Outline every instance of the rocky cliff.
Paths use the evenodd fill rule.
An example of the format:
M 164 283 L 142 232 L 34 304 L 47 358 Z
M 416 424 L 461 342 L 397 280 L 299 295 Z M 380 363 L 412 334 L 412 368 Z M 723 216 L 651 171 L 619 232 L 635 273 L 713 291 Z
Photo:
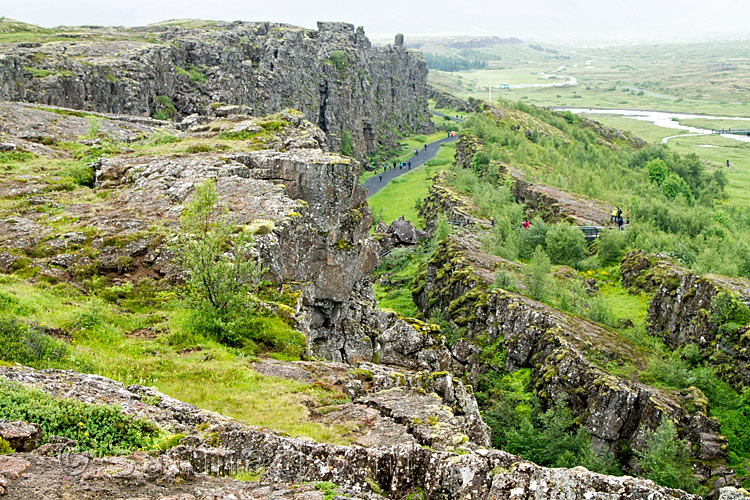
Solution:
M 595 474 L 583 469 L 547 469 L 530 463 L 502 451 L 464 448 L 460 453 L 442 451 L 410 441 L 413 431 L 399 432 L 399 419 L 410 422 L 410 428 L 419 428 L 419 405 L 388 409 L 372 401 L 386 402 L 392 390 L 409 391 L 414 379 L 376 367 L 374 374 L 362 370 L 362 381 L 340 369 L 334 377 L 348 378 L 361 394 L 348 406 L 374 409 L 381 417 L 381 429 L 387 421 L 394 427 L 393 442 L 377 442 L 378 446 L 336 446 L 282 436 L 201 410 L 144 387 L 126 386 L 102 377 L 83 376 L 70 372 L 3 368 L 1 376 L 75 399 L 120 404 L 126 412 L 148 418 L 158 416 L 160 425 L 188 434 L 174 447 L 154 457 L 140 452 L 128 456 L 94 458 L 66 449 L 62 461 L 56 456 L 54 443 L 46 444 L 32 453 L 18 453 L 0 457 L 0 493 L 12 500 L 29 498 L 52 499 L 65 495 L 85 499 L 106 497 L 167 499 L 208 497 L 227 499 L 272 498 L 323 499 L 323 489 L 333 489 L 349 498 L 373 499 L 418 493 L 419 498 L 491 499 L 496 498 L 530 499 L 555 498 L 578 500 L 597 498 L 608 499 L 699 500 L 697 496 L 655 485 L 652 481 Z M 238 470 L 258 470 L 258 480 L 245 483 L 224 478 Z M 291 377 L 319 370 L 336 371 L 336 367 L 301 365 L 287 367 Z M 439 383 L 445 403 L 455 393 L 444 389 L 462 387 L 443 377 Z M 439 411 L 424 428 L 433 432 L 447 425 Z M 467 409 L 459 400 L 452 407 Z M 311 482 L 329 481 L 326 486 Z M 431 389 L 422 382 L 416 385 Z
M 694 273 L 665 257 L 647 254 L 641 251 L 633 251 L 622 260 L 621 269 L 623 284 L 628 287 L 653 293 L 648 310 L 648 328 L 655 335 L 663 339 L 673 350 L 691 344 L 698 347 L 701 357 L 716 367 L 720 376 L 736 387 L 750 387 L 750 311 L 746 308 L 750 301 L 750 284 L 746 280 Z
M 531 381 L 538 397 L 549 404 L 563 401 L 579 418 L 592 437 L 592 449 L 620 454 L 624 450 L 642 449 L 644 428 L 656 428 L 664 417 L 671 419 L 678 425 L 681 435 L 689 440 L 696 460 L 695 473 L 704 481 L 711 479 L 717 487 L 737 483 L 726 463 L 726 439 L 718 433 L 718 421 L 709 417 L 705 399 L 699 392 L 662 390 L 610 374 L 597 360 L 613 362 L 632 362 L 638 359 L 637 348 L 601 326 L 566 314 L 522 296 L 499 290 L 490 290 L 493 258 L 483 253 L 474 238 L 458 233 L 441 242 L 417 280 L 413 298 L 427 317 L 439 311 L 465 332 L 453 348 L 454 372 L 464 374 L 475 384 L 478 376 L 489 369 L 488 350 L 503 352 L 504 365 L 500 368 L 511 372 L 520 368 L 532 368 Z M 624 454 L 617 457 L 627 465 L 630 456 Z
M 41 103 L 93 111 L 174 118 L 195 113 L 204 114 L 219 104 L 245 104 L 257 117 L 291 107 L 302 111 L 307 119 L 322 128 L 331 149 L 337 150 L 350 144 L 354 154 L 361 158 L 381 145 L 390 145 L 396 137 L 407 132 L 432 128 L 427 109 L 426 66 L 420 55 L 396 44 L 374 49 L 361 29 L 342 23 L 319 23 L 317 31 L 282 24 L 242 22 L 165 23 L 139 28 L 64 28 L 54 35 L 31 42 L 0 45 L 0 99 Z

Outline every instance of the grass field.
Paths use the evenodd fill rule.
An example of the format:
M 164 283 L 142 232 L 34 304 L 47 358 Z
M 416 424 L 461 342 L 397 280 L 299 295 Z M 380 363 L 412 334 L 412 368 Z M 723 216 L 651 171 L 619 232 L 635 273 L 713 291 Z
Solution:
M 616 115 L 591 114 L 590 115 L 582 114 L 587 118 L 604 124 L 610 127 L 629 131 L 641 138 L 652 143 L 660 143 L 663 138 L 675 135 L 682 132 L 679 130 L 660 127 L 649 122 Z
M 72 286 L 60 283 L 54 285 L 41 281 L 35 283 L 12 275 L 2 275 L 0 279 L 0 314 L 18 317 L 24 321 L 68 334 L 69 357 L 58 361 L 41 360 L 35 367 L 55 367 L 102 375 L 124 383 L 152 386 L 168 395 L 202 408 L 218 412 L 243 422 L 321 441 L 348 444 L 346 425 L 328 425 L 310 421 L 309 406 L 325 406 L 344 396 L 340 393 L 305 383 L 261 375 L 252 369 L 252 359 L 239 351 L 201 337 L 195 337 L 183 329 L 184 313 L 173 291 L 159 291 L 139 306 L 135 301 L 124 308 L 84 294 Z
M 750 206 L 750 143 L 742 142 L 715 135 L 705 136 L 682 137 L 669 140 L 669 147 L 680 153 L 696 153 L 708 166 L 725 169 L 729 182 L 727 189 L 728 199 L 726 204 L 744 207 Z M 725 164 L 728 159 L 731 166 L 727 169 Z
M 746 77 L 750 67 L 750 41 L 682 44 L 638 44 L 603 47 L 554 46 L 552 51 L 529 50 L 529 44 L 482 48 L 483 56 L 490 59 L 487 69 L 455 72 L 430 71 L 429 80 L 434 86 L 466 97 L 471 96 L 484 99 L 488 97 L 488 85 L 542 82 L 539 72 L 551 73 L 564 66 L 557 74 L 574 76 L 579 80 L 576 87 L 516 89 L 500 91 L 503 98 L 511 100 L 523 100 L 543 106 L 566 106 L 665 110 L 731 116 L 750 116 L 750 104 Z M 426 46 L 421 50 L 450 53 L 450 49 Z
M 729 181 L 727 188 L 728 199 L 725 203 L 736 206 L 750 206 L 750 143 L 742 142 L 716 135 L 694 136 L 677 137 L 669 140 L 669 148 L 682 154 L 694 153 L 710 168 L 720 168 L 724 170 Z M 677 135 L 683 132 L 678 130 L 659 127 L 648 122 L 614 115 L 588 115 L 587 117 L 612 127 L 630 131 L 647 141 L 658 144 L 662 138 Z M 683 120 L 679 122 L 686 125 L 711 128 L 708 122 L 717 122 L 713 120 L 696 120 Z M 730 161 L 730 169 L 725 167 L 727 159 Z
M 687 119 L 679 120 L 680 124 L 688 126 L 707 129 L 711 130 L 716 129 L 750 129 L 750 120 L 717 120 L 711 119 L 698 118 L 694 119 Z

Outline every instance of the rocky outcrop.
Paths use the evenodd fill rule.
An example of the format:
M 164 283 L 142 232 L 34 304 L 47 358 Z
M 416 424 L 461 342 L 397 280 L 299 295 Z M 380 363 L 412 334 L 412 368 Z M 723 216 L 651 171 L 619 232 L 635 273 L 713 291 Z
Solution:
M 465 332 L 453 351 L 453 373 L 464 374 L 473 382 L 488 368 L 481 354 L 498 341 L 505 356 L 504 369 L 510 371 L 531 367 L 531 378 L 535 394 L 548 404 L 562 401 L 580 418 L 584 427 L 591 433 L 593 449 L 620 453 L 618 442 L 635 451 L 643 446 L 643 428 L 656 428 L 664 417 L 676 422 L 681 435 L 692 444 L 696 475 L 703 481 L 714 476 L 720 486 L 737 483 L 726 464 L 726 439 L 718 433 L 719 422 L 709 416 L 705 400 L 697 389 L 681 393 L 653 388 L 644 384 L 612 375 L 592 360 L 632 361 L 639 359 L 636 348 L 613 332 L 593 323 L 567 315 L 530 299 L 501 290 L 489 290 L 489 273 L 476 272 L 488 261 L 469 239 L 463 238 L 460 232 L 449 237 L 440 244 L 417 279 L 413 298 L 427 318 L 438 310 Z
M 648 310 L 648 330 L 663 339 L 668 346 L 675 349 L 689 343 L 698 346 L 702 357 L 715 366 L 720 376 L 736 387 L 750 386 L 750 311 L 744 312 L 750 302 L 750 282 L 737 278 L 695 274 L 665 257 L 647 254 L 641 251 L 632 251 L 622 259 L 621 273 L 624 286 L 653 293 Z
M 466 101 L 446 92 L 441 91 L 429 85 L 428 90 L 430 99 L 436 100 L 435 107 L 439 109 L 450 109 L 463 112 L 471 112 L 475 109 L 476 101 L 473 97 Z
M 275 498 L 323 498 L 304 486 L 306 482 L 329 481 L 338 492 L 354 498 L 374 499 L 384 495 L 396 498 L 410 490 L 421 490 L 425 499 L 451 498 L 472 499 L 508 498 L 525 499 L 565 498 L 574 500 L 596 498 L 665 500 L 669 499 L 698 500 L 697 496 L 657 486 L 653 482 L 629 477 L 613 477 L 592 473 L 584 469 L 549 469 L 540 467 L 498 450 L 466 450 L 459 454 L 406 443 L 377 447 L 339 446 L 286 437 L 218 417 L 206 431 L 194 430 L 175 447 L 158 457 L 136 452 L 130 456 L 92 459 L 86 455 L 70 452 L 54 457 L 18 453 L 0 457 L 0 487 L 8 499 L 40 498 L 46 500 L 60 497 L 63 491 L 78 498 L 88 499 L 105 497 L 166 499 L 166 495 L 178 495 L 182 498 L 202 498 L 213 494 L 217 498 L 267 498 L 273 490 Z M 154 392 L 149 399 L 141 398 L 138 387 L 126 388 L 114 381 L 98 378 L 97 400 L 106 399 L 111 391 L 111 403 L 140 400 L 140 405 L 130 405 L 131 411 L 147 415 L 160 411 L 190 422 L 199 422 L 205 413 Z M 243 483 L 216 476 L 226 476 L 238 470 L 256 471 L 260 480 Z M 43 378 L 47 372 L 3 368 L 3 375 L 21 371 L 31 378 Z M 385 371 L 371 374 L 373 384 L 393 385 Z M 306 371 L 311 366 L 288 367 L 288 373 Z M 155 396 L 161 397 L 158 408 L 148 408 Z M 444 386 L 448 379 L 443 376 L 438 384 Z M 289 483 L 302 486 L 289 490 Z M 68 372 L 51 372 L 56 377 Z M 71 388 L 68 396 L 77 396 Z M 190 416 L 190 408 L 199 415 Z M 395 382 L 405 387 L 409 383 Z
M 444 215 L 449 223 L 455 226 L 466 227 L 490 227 L 490 223 L 474 215 L 478 210 L 470 198 L 458 192 L 448 185 L 447 178 L 454 175 L 447 171 L 441 171 L 435 177 L 429 191 L 429 195 L 425 198 L 419 211 L 419 216 L 423 218 L 427 230 L 431 233 L 439 215 Z
M 39 425 L 35 424 L 30 424 L 20 421 L 0 421 L 0 437 L 13 449 L 18 452 L 28 452 L 32 451 L 38 447 L 41 441 L 43 434 Z
M 391 145 L 398 134 L 431 128 L 427 107 L 426 66 L 420 55 L 396 44 L 374 49 L 361 28 L 342 23 L 318 23 L 318 30 L 312 30 L 283 24 L 242 22 L 206 22 L 202 25 L 163 25 L 138 28 L 69 28 L 71 41 L 6 45 L 0 58 L 0 99 L 33 102 L 101 112 L 171 118 L 197 113 L 204 114 L 217 103 L 246 105 L 256 117 L 290 107 L 299 109 L 326 134 L 331 149 L 338 151 L 342 143 L 350 143 L 354 153 L 361 158 L 381 145 Z
M 461 168 L 471 168 L 474 156 L 483 149 L 483 142 L 477 136 L 462 133 L 456 145 L 456 152 L 454 158 L 454 165 Z
M 563 223 L 587 226 L 604 226 L 608 224 L 612 208 L 601 202 L 581 195 L 575 195 L 551 186 L 528 181 L 524 177 L 523 173 L 509 165 L 495 162 L 496 171 L 511 184 L 512 193 L 516 201 L 525 206 L 525 214 L 528 219 L 539 217 L 547 223 Z M 483 149 L 482 141 L 477 137 L 463 133 L 456 146 L 455 166 L 463 168 L 471 168 L 474 156 Z
M 378 254 L 382 255 L 397 247 L 410 246 L 414 246 L 421 240 L 427 237 L 426 233 L 414 227 L 410 221 L 406 221 L 402 216 L 387 225 L 381 221 L 375 227 L 372 237 L 378 247 Z

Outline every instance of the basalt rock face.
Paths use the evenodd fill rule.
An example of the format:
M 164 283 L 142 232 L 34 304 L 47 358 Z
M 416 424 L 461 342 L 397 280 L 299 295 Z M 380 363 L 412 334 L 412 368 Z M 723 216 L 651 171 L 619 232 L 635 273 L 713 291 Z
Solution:
M 750 325 L 746 324 L 750 318 L 738 313 L 741 304 L 750 304 L 750 283 L 742 279 L 696 274 L 666 258 L 647 254 L 641 251 L 633 251 L 622 260 L 621 269 L 623 285 L 640 290 L 654 292 L 648 311 L 648 328 L 651 333 L 660 337 L 673 349 L 689 343 L 697 345 L 703 357 L 715 366 L 720 376 L 737 388 L 750 386 Z
M 454 175 L 450 172 L 444 171 L 437 174 L 429 190 L 429 194 L 423 201 L 419 214 L 425 222 L 425 228 L 431 233 L 440 214 L 444 215 L 448 223 L 462 227 L 490 227 L 488 222 L 473 215 L 478 210 L 471 199 L 459 193 L 448 185 L 445 178 Z
M 618 339 L 614 333 L 598 325 L 560 312 L 530 299 L 501 290 L 488 291 L 492 273 L 478 272 L 490 259 L 484 257 L 472 239 L 463 237 L 460 231 L 442 242 L 418 277 L 413 297 L 426 317 L 439 310 L 467 333 L 453 348 L 453 373 L 466 375 L 474 384 L 489 367 L 481 352 L 499 341 L 505 353 L 505 369 L 510 371 L 530 367 L 533 390 L 545 405 L 563 401 L 592 435 L 592 448 L 596 451 L 611 451 L 617 455 L 625 443 L 630 450 L 641 450 L 644 444 L 643 429 L 655 429 L 664 417 L 674 421 L 681 436 L 689 441 L 696 462 L 695 473 L 702 482 L 713 478 L 717 487 L 737 483 L 726 463 L 726 439 L 720 435 L 718 421 L 709 417 L 705 397 L 695 388 L 681 392 L 657 389 L 638 382 L 612 375 L 592 360 L 600 359 L 633 361 L 639 358 L 636 348 Z M 628 456 L 620 457 L 627 467 Z
M 608 499 L 699 500 L 697 496 L 655 485 L 652 481 L 623 477 L 614 477 L 592 473 L 582 468 L 548 470 L 496 449 L 466 448 L 459 453 L 439 450 L 410 441 L 412 430 L 404 433 L 400 442 L 366 446 L 338 446 L 282 436 L 202 411 L 151 390 L 148 394 L 139 386 L 125 387 L 111 380 L 96 376 L 91 387 L 80 387 L 80 376 L 71 372 L 2 368 L 1 376 L 34 384 L 43 389 L 60 386 L 69 377 L 65 396 L 77 399 L 123 405 L 126 412 L 143 417 L 163 414 L 162 425 L 189 434 L 175 447 L 157 457 L 138 452 L 128 456 L 95 459 L 68 451 L 61 458 L 19 453 L 0 457 L 0 492 L 13 500 L 32 498 L 47 500 L 69 496 L 77 498 L 170 499 L 216 498 L 229 499 L 271 498 L 323 499 L 307 482 L 330 481 L 348 498 L 377 499 L 384 495 L 397 499 L 410 490 L 421 489 L 425 499 L 480 499 L 509 498 L 535 500 L 559 498 L 578 500 L 597 498 Z M 358 378 L 352 377 L 348 366 L 306 363 L 290 363 L 278 368 L 299 379 L 323 369 L 325 379 L 350 378 L 350 382 L 361 381 L 361 392 L 350 405 L 366 406 L 399 421 L 400 408 L 387 409 L 389 393 L 395 390 L 410 391 L 414 388 L 437 389 L 439 393 L 425 396 L 454 408 L 457 416 L 471 408 L 460 401 L 460 383 L 438 373 L 432 382 L 416 374 L 393 372 L 378 365 L 361 365 Z M 243 483 L 224 477 L 239 469 L 262 471 L 260 480 Z M 444 424 L 439 415 L 424 429 L 442 429 Z M 405 408 L 404 420 L 410 411 Z
M 436 89 L 430 86 L 429 89 L 429 97 L 436 100 L 435 107 L 439 109 L 445 108 L 463 112 L 471 112 L 475 109 L 476 105 L 479 101 L 473 98 L 469 98 L 469 100 L 463 100 L 453 95 Z
M 83 28 L 66 35 L 72 40 L 2 46 L 0 60 L 0 99 L 41 103 L 88 110 L 135 115 L 185 116 L 194 113 L 206 114 L 211 106 L 218 103 L 247 105 L 256 116 L 292 107 L 300 110 L 324 131 L 331 149 L 338 150 L 346 134 L 355 154 L 361 158 L 380 145 L 392 144 L 398 134 L 416 130 L 428 131 L 432 127 L 427 110 L 426 65 L 419 54 L 396 45 L 373 49 L 362 28 L 342 23 L 318 23 L 317 30 L 265 22 L 207 23 L 203 27 L 153 26 L 138 28 Z

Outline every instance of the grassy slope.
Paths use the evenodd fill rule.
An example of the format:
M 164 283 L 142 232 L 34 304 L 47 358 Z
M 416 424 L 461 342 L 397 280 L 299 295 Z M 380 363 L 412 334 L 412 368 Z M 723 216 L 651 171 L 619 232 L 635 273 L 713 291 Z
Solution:
M 38 365 L 69 369 L 102 375 L 129 384 L 141 384 L 151 386 L 173 397 L 235 418 L 246 423 L 327 442 L 347 444 L 345 425 L 332 426 L 311 422 L 307 405 L 321 406 L 342 398 L 341 394 L 305 383 L 261 375 L 251 368 L 252 358 L 240 351 L 191 334 L 183 329 L 184 313 L 172 292 L 160 292 L 123 307 L 86 296 L 73 287 L 62 284 L 35 283 L 15 276 L 1 276 L 0 281 L 1 313 L 69 335 L 70 355 L 67 359 L 52 362 L 39 360 Z

